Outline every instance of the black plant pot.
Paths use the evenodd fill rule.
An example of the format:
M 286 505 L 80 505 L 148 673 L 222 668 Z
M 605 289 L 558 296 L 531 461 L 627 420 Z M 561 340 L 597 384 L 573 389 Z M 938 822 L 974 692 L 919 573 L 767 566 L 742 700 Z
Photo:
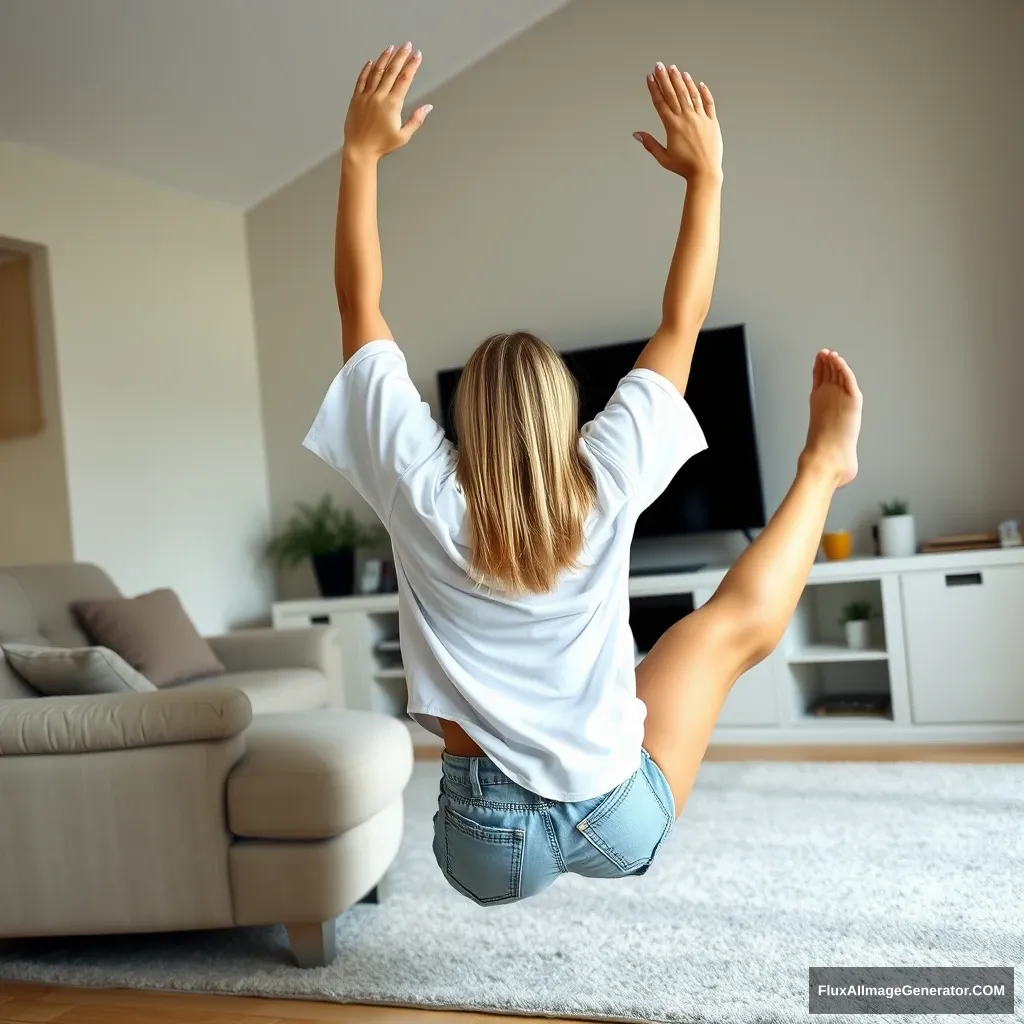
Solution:
M 322 596 L 326 598 L 349 596 L 354 592 L 355 554 L 354 549 L 341 549 L 327 554 L 313 556 L 312 561 L 317 582 Z

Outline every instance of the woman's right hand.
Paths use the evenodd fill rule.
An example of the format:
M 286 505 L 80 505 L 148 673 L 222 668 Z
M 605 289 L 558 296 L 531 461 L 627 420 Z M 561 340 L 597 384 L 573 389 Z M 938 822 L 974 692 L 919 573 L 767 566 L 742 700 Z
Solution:
M 349 106 L 344 129 L 344 151 L 351 156 L 366 157 L 375 160 L 405 145 L 421 125 L 432 108 L 429 104 L 419 107 L 403 125 L 402 118 L 403 104 L 412 81 L 421 63 L 421 53 L 412 51 L 412 44 L 407 42 L 396 50 L 394 46 L 388 47 L 375 62 L 370 61 L 362 68 Z
M 652 74 L 647 75 L 647 83 L 654 105 L 666 131 L 666 144 L 662 144 L 647 132 L 635 132 L 634 136 L 661 166 L 684 177 L 688 182 L 699 177 L 722 178 L 723 141 L 712 94 L 704 83 L 696 84 L 688 73 L 680 72 L 674 64 L 667 69 L 660 61 Z

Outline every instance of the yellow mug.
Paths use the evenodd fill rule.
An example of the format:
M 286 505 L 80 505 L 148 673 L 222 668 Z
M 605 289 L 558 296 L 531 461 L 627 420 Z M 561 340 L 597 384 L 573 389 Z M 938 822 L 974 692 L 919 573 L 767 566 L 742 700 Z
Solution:
M 822 546 L 826 559 L 832 561 L 843 560 L 849 558 L 852 550 L 852 535 L 847 531 L 823 533 Z

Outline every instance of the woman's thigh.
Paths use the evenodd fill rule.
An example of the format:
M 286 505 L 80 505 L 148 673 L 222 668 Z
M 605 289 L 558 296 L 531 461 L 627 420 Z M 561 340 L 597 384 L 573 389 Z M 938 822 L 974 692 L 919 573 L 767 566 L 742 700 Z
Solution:
M 729 599 L 713 599 L 680 621 L 662 636 L 636 670 L 637 694 L 647 707 L 644 746 L 667 780 L 674 796 L 676 816 L 680 814 L 693 786 L 699 768 L 724 702 L 735 680 L 757 660 L 739 625 L 743 618 L 738 609 L 730 609 Z

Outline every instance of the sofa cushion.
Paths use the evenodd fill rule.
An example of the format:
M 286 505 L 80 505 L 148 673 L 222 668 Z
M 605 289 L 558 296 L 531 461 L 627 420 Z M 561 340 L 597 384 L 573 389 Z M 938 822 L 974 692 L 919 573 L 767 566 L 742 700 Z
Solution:
M 216 677 L 181 684 L 181 689 L 217 689 L 228 688 L 242 690 L 250 700 L 254 714 L 259 715 L 282 712 L 307 711 L 326 707 L 329 697 L 329 682 L 324 674 L 316 670 L 296 668 L 231 672 Z
M 73 609 L 83 627 L 95 643 L 109 647 L 158 687 L 187 680 L 205 677 L 224 672 L 224 667 L 188 617 L 175 591 L 164 588 L 131 599 L 121 598 L 94 599 L 75 602 Z
M 8 643 L 1 646 L 8 665 L 26 682 L 42 694 L 53 696 L 71 696 L 106 693 L 154 691 L 153 684 L 130 666 L 114 652 L 105 647 L 65 648 Z
M 41 697 L 35 700 L 0 702 L 0 757 L 89 753 L 186 743 L 213 741 L 234 737 L 245 730 L 253 718 L 248 700 L 238 691 L 201 695 L 159 692 L 91 695 L 84 697 Z M 114 768 L 105 762 L 92 762 L 79 768 L 98 783 Z M 126 817 L 130 817 L 130 808 L 125 808 Z
M 34 690 L 7 664 L 6 659 L 0 650 L 0 701 L 16 699 L 28 699 L 38 697 L 38 693 Z
M 17 642 L 44 645 L 49 641 L 38 633 L 38 623 L 27 596 L 18 582 L 10 574 L 0 572 L 0 642 Z M 6 662 L 5 658 L 0 651 L 0 699 L 28 698 L 38 696 Z
M 400 719 L 369 712 L 330 709 L 317 712 L 268 715 L 255 719 L 246 734 L 246 753 L 229 777 L 227 797 L 230 830 L 237 837 L 271 839 L 323 839 L 338 835 L 368 820 L 402 794 L 414 766 L 410 733 Z
M 71 607 L 74 602 L 85 599 L 119 597 L 119 592 L 107 574 L 96 565 L 82 563 L 35 565 L 4 567 L 0 572 L 13 579 L 24 595 L 31 610 L 34 637 L 8 635 L 1 638 L 26 643 L 40 642 L 35 638 L 40 636 L 54 646 L 71 647 L 89 646 L 90 641 L 74 616 Z

